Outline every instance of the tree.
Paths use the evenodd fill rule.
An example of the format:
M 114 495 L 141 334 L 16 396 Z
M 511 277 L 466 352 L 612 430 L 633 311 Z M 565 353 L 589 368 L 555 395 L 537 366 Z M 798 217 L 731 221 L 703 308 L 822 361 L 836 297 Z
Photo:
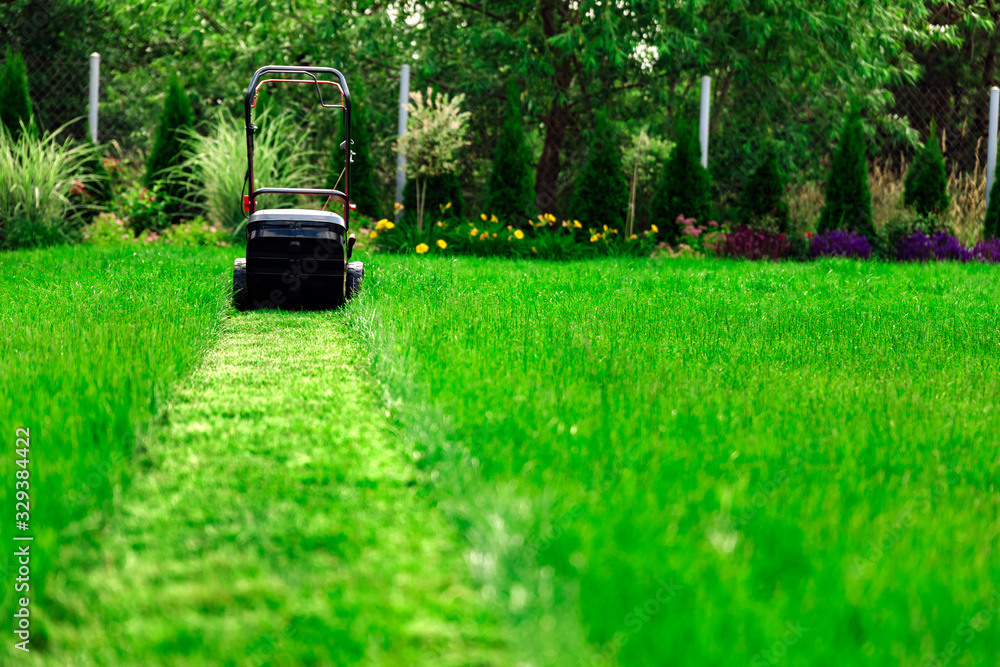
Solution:
M 495 215 L 501 220 L 517 226 L 523 226 L 525 218 L 531 218 L 532 188 L 531 154 L 527 144 L 521 114 L 517 90 L 511 81 L 508 90 L 508 106 L 500 136 L 495 151 L 485 209 L 487 213 Z
M 866 141 L 862 124 L 860 110 L 857 104 L 853 104 L 850 109 L 831 165 L 826 187 L 825 202 L 818 227 L 820 232 L 832 229 L 849 229 L 865 236 L 870 240 L 875 239 L 875 232 L 872 215 L 871 198 L 867 177 Z
M 605 225 L 623 232 L 628 205 L 628 184 L 623 174 L 621 154 L 613 126 L 608 120 L 606 113 L 602 110 L 596 114 L 594 127 L 588 138 L 587 160 L 575 186 L 570 208 L 571 215 L 582 223 L 584 227 L 599 228 Z
M 431 89 L 427 89 L 426 98 L 419 92 L 409 93 L 412 101 L 408 105 L 408 126 L 406 131 L 398 140 L 396 149 L 406 155 L 406 172 L 414 181 L 413 190 L 417 230 L 422 231 L 429 181 L 454 172 L 457 165 L 456 153 L 467 144 L 465 140 L 466 127 L 470 114 L 460 110 L 465 95 L 450 97 L 442 92 L 436 95 Z M 432 192 L 432 196 L 437 197 L 439 193 Z
M 20 53 L 15 53 L 8 47 L 5 53 L 5 59 L 3 68 L 0 72 L 0 121 L 7 127 L 15 141 L 20 136 L 23 126 L 29 133 L 37 134 L 28 87 L 26 65 Z
M 658 225 L 668 242 L 675 242 L 678 237 L 678 230 L 675 220 L 680 215 L 703 222 L 709 219 L 711 204 L 711 177 L 707 169 L 702 166 L 700 145 L 695 126 L 681 119 L 676 126 L 676 145 L 662 172 L 659 188 L 654 198 L 652 208 L 653 223 Z
M 146 187 L 151 188 L 158 181 L 162 181 L 162 192 L 168 201 L 166 212 L 176 221 L 190 213 L 190 190 L 182 172 L 184 159 L 184 137 L 189 136 L 193 123 L 190 102 L 177 77 L 171 77 L 168 82 L 167 91 L 154 140 L 154 144 L 147 160 L 145 179 Z
M 351 86 L 351 135 L 354 157 L 351 167 L 351 198 L 360 213 L 375 218 L 382 218 L 378 192 L 375 183 L 375 172 L 370 153 L 371 144 L 368 126 L 367 102 L 361 82 L 356 80 Z M 345 164 L 345 153 L 338 147 L 346 138 L 343 129 L 338 141 L 332 152 L 326 187 L 335 189 L 339 180 L 342 188 L 344 183 L 340 177 Z
M 625 233 L 628 237 L 633 234 L 639 206 L 640 190 L 647 191 L 655 184 L 655 177 L 659 175 L 658 166 L 668 160 L 673 148 L 673 143 L 647 133 L 647 128 L 643 127 L 631 137 L 623 152 L 623 166 L 626 178 L 629 179 L 629 202 Z
M 749 177 L 740 194 L 739 209 L 741 221 L 748 226 L 757 226 L 770 223 L 775 224 L 778 231 L 787 233 L 789 209 L 785 197 L 785 179 L 779 163 L 778 153 L 773 143 L 769 142 L 760 151 L 761 160 Z
M 937 139 L 936 122 L 931 121 L 929 136 L 924 146 L 907 172 L 904 182 L 904 205 L 912 207 L 922 215 L 947 211 L 950 200 L 947 190 L 948 181 L 944 162 Z

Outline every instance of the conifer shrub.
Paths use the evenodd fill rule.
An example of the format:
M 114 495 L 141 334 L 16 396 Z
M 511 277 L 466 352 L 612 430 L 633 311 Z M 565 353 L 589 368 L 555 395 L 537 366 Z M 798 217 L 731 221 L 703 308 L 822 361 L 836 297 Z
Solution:
M 852 105 L 842 131 L 839 143 L 835 152 L 826 186 L 824 205 L 817 230 L 821 233 L 831 229 L 842 229 L 854 231 L 870 240 L 876 237 L 872 214 L 871 197 L 867 177 L 866 142 L 858 105 Z
M 507 110 L 494 156 L 493 167 L 489 184 L 485 210 L 489 214 L 494 215 L 507 224 L 524 227 L 526 218 L 531 218 L 531 207 L 533 199 L 531 161 L 531 153 L 527 143 L 521 113 L 518 93 L 512 81 L 509 87 Z
M 983 237 L 987 239 L 1000 237 L 1000 186 L 998 186 L 999 179 L 995 178 L 990 193 L 989 204 L 986 213 L 984 224 Z
M 14 52 L 8 47 L 5 52 L 4 63 L 3 67 L 0 71 L 0 121 L 6 127 L 15 142 L 20 136 L 22 131 L 22 126 L 36 137 L 38 133 L 32 110 L 28 86 L 26 65 L 21 55 Z
M 662 172 L 659 186 L 652 205 L 652 220 L 662 231 L 667 242 L 674 243 L 677 239 L 677 227 L 668 223 L 680 216 L 702 220 L 708 220 L 710 216 L 712 180 L 708 170 L 701 165 L 701 151 L 696 126 L 680 120 L 676 128 L 676 145 Z
M 578 178 L 573 194 L 570 209 L 574 219 L 578 219 L 584 227 L 602 228 L 604 224 L 610 228 L 623 230 L 628 206 L 628 184 L 623 174 L 621 154 L 613 128 L 603 110 L 596 114 L 594 128 L 588 138 L 588 151 L 585 166 Z
M 739 207 L 740 218 L 744 224 L 755 227 L 773 226 L 779 231 L 785 233 L 789 232 L 789 209 L 785 197 L 785 178 L 779 162 L 778 152 L 773 144 L 769 143 L 761 150 L 761 160 L 746 182 L 740 194 Z
M 929 136 L 924 146 L 907 172 L 904 182 L 904 204 L 912 208 L 922 215 L 947 211 L 950 201 L 947 189 L 948 181 L 944 162 L 937 139 L 936 122 L 932 121 Z
M 191 179 L 185 176 L 185 139 L 190 135 L 193 124 L 193 117 L 190 101 L 177 77 L 171 77 L 168 82 L 167 91 L 151 151 L 146 163 L 145 186 L 151 189 L 158 181 L 162 181 L 161 194 L 166 200 L 166 214 L 175 223 L 186 217 L 193 217 L 195 213 L 192 203 Z
M 358 83 L 351 85 L 351 137 L 353 144 L 351 148 L 354 152 L 354 160 L 351 166 L 351 200 L 356 204 L 358 213 L 375 218 L 382 218 L 382 209 L 376 184 L 375 167 L 370 154 L 371 142 L 368 127 L 367 103 L 363 87 Z M 341 175 L 345 165 L 346 155 L 338 146 L 347 138 L 342 124 L 338 140 L 332 151 L 327 176 L 326 188 L 343 190 L 344 184 Z

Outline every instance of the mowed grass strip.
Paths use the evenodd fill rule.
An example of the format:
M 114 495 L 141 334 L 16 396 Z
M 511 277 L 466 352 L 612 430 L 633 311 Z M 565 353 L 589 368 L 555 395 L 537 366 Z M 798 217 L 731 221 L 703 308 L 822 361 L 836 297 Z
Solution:
M 491 611 L 483 608 L 469 583 L 458 533 L 424 497 L 422 476 L 411 465 L 377 405 L 377 389 L 358 344 L 348 337 L 341 315 L 271 312 L 243 313 L 227 321 L 219 341 L 196 372 L 176 386 L 143 445 L 148 459 L 101 536 L 99 548 L 68 552 L 56 594 L 68 610 L 68 621 L 55 629 L 52 650 L 39 665 L 207 665 L 506 664 L 502 634 Z
M 45 587 L 67 526 L 90 515 L 92 523 L 75 527 L 76 539 L 87 539 L 108 507 L 113 493 L 127 482 L 137 427 L 154 415 L 169 383 L 187 374 L 211 340 L 226 309 L 231 261 L 225 251 L 181 250 L 167 247 L 104 249 L 70 246 L 41 251 L 0 253 L 0 432 L 4 446 L 0 462 L 0 506 L 5 511 L 0 526 L 0 573 L 5 583 L 0 589 L 0 618 L 12 619 L 15 569 L 12 533 L 33 535 L 30 581 L 33 619 L 31 648 L 43 648 L 47 640 L 42 610 L 58 614 L 45 596 Z M 15 530 L 15 464 L 15 432 L 19 428 L 30 428 L 29 531 Z
M 834 261 L 806 265 L 701 261 L 600 261 L 565 264 L 380 256 L 371 269 L 366 293 L 351 308 L 353 323 L 367 341 L 390 405 L 437 484 L 437 496 L 475 545 L 470 562 L 482 594 L 519 625 L 530 664 L 845 665 L 995 664 L 1000 651 L 1000 585 L 997 428 L 1000 295 L 994 267 L 947 264 L 903 266 Z

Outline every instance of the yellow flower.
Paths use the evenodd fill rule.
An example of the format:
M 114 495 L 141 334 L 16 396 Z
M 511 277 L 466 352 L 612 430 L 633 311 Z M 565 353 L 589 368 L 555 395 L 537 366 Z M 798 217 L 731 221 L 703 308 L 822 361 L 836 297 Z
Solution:
M 651 230 L 655 233 L 658 233 L 659 231 L 658 227 L 655 224 L 651 226 Z
M 381 219 L 376 224 L 376 230 L 380 231 L 386 228 L 391 228 L 392 223 L 391 223 L 386 219 Z
M 436 225 L 439 227 L 445 227 L 445 223 L 442 221 L 437 221 Z
M 603 230 L 604 232 L 608 232 L 609 229 L 607 225 L 605 225 L 607 224 L 603 225 Z
M 441 239 L 437 240 L 436 244 L 441 250 L 446 249 L 447 245 L 446 241 L 442 240 L 444 239 Z
M 590 239 L 590 242 L 595 242 L 600 239 L 600 235 L 598 234 L 593 234 Z
M 451 208 L 452 207 L 452 203 L 449 201 L 445 206 L 445 210 L 447 210 Z
M 533 247 L 531 248 L 532 252 L 537 254 L 537 251 L 535 247 Z
M 384 227 L 386 230 L 390 230 L 394 228 L 395 226 L 393 222 L 389 221 L 385 221 L 385 223 Z
M 508 225 L 507 228 L 510 232 L 511 231 L 513 230 L 513 227 L 510 225 Z
M 479 233 L 477 228 L 473 227 L 473 228 L 470 233 L 470 236 L 475 236 Z
M 555 222 L 556 220 L 555 216 L 549 213 L 545 213 L 545 220 L 549 222 Z
M 580 222 L 578 220 L 574 220 L 573 223 L 573 227 L 576 228 L 582 228 L 582 226 Z
M 376 231 L 372 231 L 369 236 L 370 236 L 371 239 L 375 239 L 378 238 L 378 232 Z
M 401 203 L 397 202 L 394 202 L 394 209 L 398 211 L 404 209 L 404 207 Z
M 498 218 L 494 215 L 491 214 L 490 218 L 490 222 L 497 223 L 495 222 L 499 222 Z
M 616 234 L 618 234 L 618 230 L 615 228 L 616 229 L 611 229 L 611 233 Z
M 497 237 L 497 233 L 494 232 L 492 235 L 493 238 L 496 238 Z
M 638 238 L 636 234 L 632 234 L 630 237 L 630 239 L 634 240 Z
M 480 216 L 483 221 L 487 221 L 488 219 L 485 213 L 484 213 L 480 215 Z
M 429 251 L 429 247 L 427 244 L 421 243 L 416 246 L 415 250 L 416 250 L 417 254 L 424 254 Z
M 484 231 L 480 236 L 479 239 L 482 240 L 486 240 L 489 236 L 488 232 Z
M 524 232 L 519 229 L 514 231 L 514 236 L 519 240 L 524 238 Z

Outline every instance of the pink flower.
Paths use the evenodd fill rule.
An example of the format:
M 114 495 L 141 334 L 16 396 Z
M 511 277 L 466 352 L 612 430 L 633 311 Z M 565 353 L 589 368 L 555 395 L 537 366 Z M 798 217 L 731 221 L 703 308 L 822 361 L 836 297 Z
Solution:
M 209 231 L 216 234 L 217 230 L 216 226 L 213 225 L 209 227 Z
M 709 221 L 708 224 L 710 226 L 717 227 L 720 225 L 715 221 Z

